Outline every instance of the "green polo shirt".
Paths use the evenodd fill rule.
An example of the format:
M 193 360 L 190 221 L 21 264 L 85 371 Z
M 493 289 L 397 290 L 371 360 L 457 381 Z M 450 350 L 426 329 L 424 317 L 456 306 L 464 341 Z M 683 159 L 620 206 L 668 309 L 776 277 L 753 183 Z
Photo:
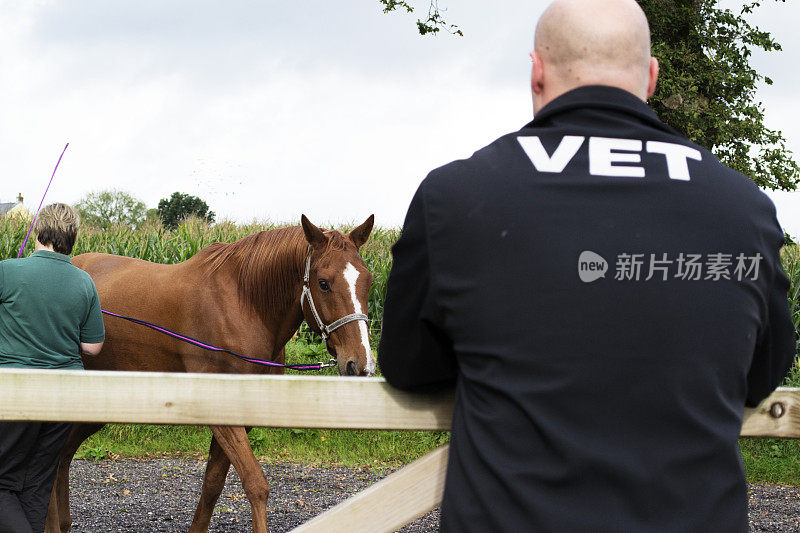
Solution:
M 28 258 L 0 261 L 0 367 L 13 367 L 67 369 L 83 369 L 80 355 L 80 342 L 95 343 L 103 341 L 105 333 L 98 294 L 90 275 L 71 264 L 69 256 L 44 250 L 36 251 Z

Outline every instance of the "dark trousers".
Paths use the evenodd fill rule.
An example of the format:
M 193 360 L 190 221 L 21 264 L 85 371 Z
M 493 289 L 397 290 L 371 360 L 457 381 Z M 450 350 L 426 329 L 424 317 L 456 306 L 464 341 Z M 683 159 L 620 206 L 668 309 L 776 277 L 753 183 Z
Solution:
M 67 423 L 13 422 L 2 422 L 0 426 L 0 533 L 43 533 L 46 516 L 59 457 L 72 425 Z

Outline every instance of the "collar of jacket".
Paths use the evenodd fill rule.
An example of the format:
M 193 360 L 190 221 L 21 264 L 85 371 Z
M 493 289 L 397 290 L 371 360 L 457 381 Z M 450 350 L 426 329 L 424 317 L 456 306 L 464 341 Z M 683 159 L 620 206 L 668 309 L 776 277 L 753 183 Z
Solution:
M 66 262 L 71 263 L 70 256 L 66 255 L 57 252 L 46 250 L 35 250 L 31 255 L 31 257 L 40 257 L 44 258 L 53 259 Z
M 647 104 L 631 93 L 619 88 L 607 86 L 585 86 L 568 91 L 550 102 L 536 114 L 533 120 L 524 127 L 529 128 L 541 126 L 552 117 L 565 112 L 577 109 L 603 109 L 635 116 L 655 127 L 675 135 L 681 135 L 673 129 L 661 122 L 655 113 Z

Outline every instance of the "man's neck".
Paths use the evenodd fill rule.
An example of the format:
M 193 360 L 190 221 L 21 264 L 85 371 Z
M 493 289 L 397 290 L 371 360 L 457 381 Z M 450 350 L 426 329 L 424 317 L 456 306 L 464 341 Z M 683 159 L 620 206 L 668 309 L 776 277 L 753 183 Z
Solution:
M 534 97 L 534 115 L 552 101 L 567 93 L 580 88 L 588 86 L 602 86 L 611 87 L 623 90 L 635 96 L 646 103 L 647 99 L 641 91 L 636 92 L 629 87 L 619 83 L 589 83 L 587 84 L 572 86 L 561 86 L 556 90 L 552 90 L 542 95 L 538 99 Z
M 41 244 L 38 240 L 35 243 L 35 251 L 39 251 L 43 250 L 46 251 L 55 252 L 55 251 L 52 245 L 45 245 Z

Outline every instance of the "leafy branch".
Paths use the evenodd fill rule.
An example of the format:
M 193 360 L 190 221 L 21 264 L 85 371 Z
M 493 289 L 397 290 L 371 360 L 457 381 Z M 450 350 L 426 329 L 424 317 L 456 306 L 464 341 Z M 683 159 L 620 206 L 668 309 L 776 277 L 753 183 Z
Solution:
M 439 9 L 438 0 L 430 0 L 426 20 L 418 19 L 416 23 L 420 35 L 436 34 L 443 30 L 452 35 L 463 36 L 463 33 L 457 25 L 447 23 L 442 14 L 446 9 Z M 408 13 L 413 13 L 416 9 L 405 0 L 378 0 L 383 6 L 383 12 L 388 13 L 399 9 L 404 10 Z

